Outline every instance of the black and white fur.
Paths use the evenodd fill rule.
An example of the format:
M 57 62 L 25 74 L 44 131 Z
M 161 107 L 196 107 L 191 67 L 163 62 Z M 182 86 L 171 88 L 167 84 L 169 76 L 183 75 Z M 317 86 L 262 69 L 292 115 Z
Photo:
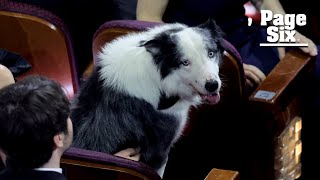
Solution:
M 171 145 L 177 140 L 186 123 L 189 107 L 201 104 L 204 99 L 216 104 L 219 100 L 219 92 L 221 85 L 219 74 L 219 65 L 221 61 L 222 53 L 220 42 L 222 38 L 220 28 L 211 20 L 199 27 L 188 27 L 182 24 L 164 24 L 139 33 L 133 33 L 117 39 L 104 46 L 99 57 L 99 61 L 91 77 L 85 82 L 74 100 L 71 117 L 74 124 L 75 133 L 74 146 L 113 154 L 123 149 L 140 147 L 141 161 L 158 170 L 164 165 Z

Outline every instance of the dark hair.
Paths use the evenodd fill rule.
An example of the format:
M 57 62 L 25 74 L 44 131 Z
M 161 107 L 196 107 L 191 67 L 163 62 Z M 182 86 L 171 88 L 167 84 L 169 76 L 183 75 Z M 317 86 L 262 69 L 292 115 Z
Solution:
M 54 136 L 62 132 L 67 133 L 67 120 L 70 113 L 69 101 L 58 83 L 45 77 L 35 76 L 31 76 L 15 83 L 0 90 L 0 148 L 3 150 L 7 157 L 7 164 L 13 168 L 26 169 L 38 168 L 47 162 L 51 158 L 55 145 L 53 139 Z

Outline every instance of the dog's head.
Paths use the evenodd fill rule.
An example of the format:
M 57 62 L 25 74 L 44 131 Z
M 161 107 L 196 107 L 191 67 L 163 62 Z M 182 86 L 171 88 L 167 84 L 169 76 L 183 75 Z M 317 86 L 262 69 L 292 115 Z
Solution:
M 185 27 L 183 26 L 170 29 L 155 35 L 151 40 L 141 43 L 151 55 L 161 75 L 162 81 L 162 89 L 167 97 L 170 96 L 178 96 L 184 99 L 195 101 L 203 100 L 210 103 L 214 104 L 218 102 L 220 98 L 219 92 L 221 87 L 221 81 L 219 77 L 219 64 L 221 63 L 222 53 L 221 42 L 223 33 L 213 20 L 210 19 L 208 22 L 196 27 Z

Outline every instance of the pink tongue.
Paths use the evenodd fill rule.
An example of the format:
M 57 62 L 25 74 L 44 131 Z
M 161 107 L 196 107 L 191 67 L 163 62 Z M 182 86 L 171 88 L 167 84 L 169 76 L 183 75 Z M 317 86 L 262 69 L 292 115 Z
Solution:
M 216 94 L 212 94 L 203 96 L 203 99 L 211 104 L 217 104 L 219 102 L 220 98 L 220 97 L 219 93 L 214 93 Z

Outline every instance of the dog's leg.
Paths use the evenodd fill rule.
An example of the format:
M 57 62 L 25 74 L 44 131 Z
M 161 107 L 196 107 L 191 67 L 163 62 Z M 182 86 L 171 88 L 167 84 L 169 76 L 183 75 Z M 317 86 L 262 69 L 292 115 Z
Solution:
M 157 172 L 162 179 L 165 171 L 165 170 L 168 159 L 168 157 L 167 157 L 164 163 L 157 171 Z
M 176 117 L 169 115 L 161 113 L 157 113 L 156 115 L 149 115 L 150 119 L 149 120 L 148 126 L 144 128 L 146 130 L 144 140 L 140 142 L 141 152 L 141 161 L 145 163 L 150 166 L 156 170 L 159 170 L 159 173 L 163 175 L 164 170 L 165 166 L 172 143 L 174 137 L 176 133 L 178 127 L 178 123 Z
M 145 163 L 155 169 L 160 169 L 162 166 L 166 161 L 168 155 L 166 150 L 161 149 L 159 146 L 155 146 L 153 147 L 149 146 L 145 151 L 143 150 L 142 149 L 141 156 L 141 161 Z

